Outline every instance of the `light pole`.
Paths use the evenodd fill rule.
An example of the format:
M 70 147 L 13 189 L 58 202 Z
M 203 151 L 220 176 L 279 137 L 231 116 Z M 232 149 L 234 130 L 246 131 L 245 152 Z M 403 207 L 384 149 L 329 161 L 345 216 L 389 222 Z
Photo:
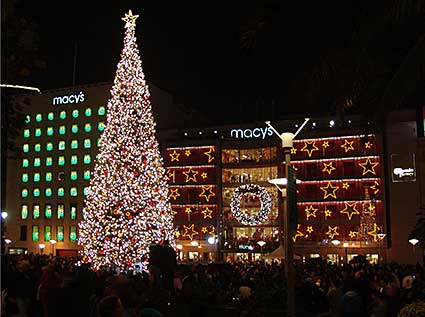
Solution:
M 45 244 L 41 243 L 39 244 L 38 245 L 38 246 L 40 250 L 40 254 L 43 254 L 45 246 Z
M 50 242 L 52 246 L 52 256 L 55 256 L 54 251 L 55 243 L 56 245 L 57 241 L 52 239 L 48 242 Z
M 415 248 L 417 243 L 418 245 L 419 241 L 419 240 L 415 238 L 410 239 L 407 241 L 410 241 L 408 242 L 412 244 L 414 258 L 416 262 L 417 261 L 416 258 L 416 252 Z
M 284 230 L 284 243 L 285 265 L 285 275 L 287 282 L 287 317 L 295 317 L 295 275 L 293 263 L 293 253 L 292 232 L 294 229 L 290 227 L 290 213 L 289 206 L 293 206 L 297 202 L 289 200 L 294 200 L 290 194 L 290 173 L 294 174 L 293 168 L 290 167 L 290 152 L 293 147 L 293 140 L 305 126 L 310 118 L 306 118 L 303 124 L 298 129 L 295 134 L 290 132 L 286 132 L 279 134 L 269 121 L 265 122 L 268 126 L 282 141 L 282 146 L 285 158 L 285 176 L 287 180 L 287 185 L 286 198 L 284 201 L 284 217 L 278 217 L 283 220 Z M 297 210 L 292 210 L 293 214 Z M 282 232 L 282 228 L 280 228 L 280 232 Z
M 344 262 L 346 266 L 348 263 L 348 250 L 349 244 L 348 242 L 344 242 L 343 245 L 345 251 L 344 252 Z
M 261 240 L 256 243 L 260 246 L 261 250 L 261 256 L 263 256 L 263 247 L 266 243 L 266 242 Z

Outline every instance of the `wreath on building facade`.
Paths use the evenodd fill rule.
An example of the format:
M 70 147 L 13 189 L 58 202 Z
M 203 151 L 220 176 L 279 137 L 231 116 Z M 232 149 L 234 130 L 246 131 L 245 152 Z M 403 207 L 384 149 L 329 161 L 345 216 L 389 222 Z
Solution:
M 232 213 L 235 219 L 242 224 L 251 226 L 261 224 L 268 216 L 271 210 L 271 198 L 269 194 L 265 188 L 258 185 L 252 184 L 247 184 L 238 187 L 234 192 L 230 204 Z M 255 194 L 259 198 L 261 205 L 259 212 L 255 216 L 251 216 L 245 213 L 241 208 L 241 201 L 244 196 L 249 193 Z

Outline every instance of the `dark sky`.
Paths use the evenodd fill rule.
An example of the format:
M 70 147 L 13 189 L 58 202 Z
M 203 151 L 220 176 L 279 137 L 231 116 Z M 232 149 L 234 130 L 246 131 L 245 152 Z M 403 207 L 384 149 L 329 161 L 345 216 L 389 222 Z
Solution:
M 225 108 L 228 116 L 257 111 L 259 106 L 267 107 L 273 99 L 284 104 L 291 81 L 318 61 L 322 52 L 345 44 L 351 33 L 354 18 L 357 11 L 355 1 L 290 1 L 251 1 L 247 0 L 209 1 L 75 1 L 17 1 L 16 13 L 35 21 L 40 39 L 40 54 L 47 60 L 47 68 L 33 85 L 46 89 L 59 88 L 73 85 L 74 71 L 74 57 L 76 57 L 75 85 L 113 81 L 123 43 L 124 25 L 120 18 L 130 9 L 139 16 L 136 30 L 138 43 L 147 80 L 157 86 L 172 93 L 181 102 L 199 109 L 220 109 L 222 114 Z M 247 49 L 247 42 L 241 42 L 242 31 L 259 16 L 266 16 L 255 43 Z M 275 4 L 271 6 L 264 6 L 265 2 Z

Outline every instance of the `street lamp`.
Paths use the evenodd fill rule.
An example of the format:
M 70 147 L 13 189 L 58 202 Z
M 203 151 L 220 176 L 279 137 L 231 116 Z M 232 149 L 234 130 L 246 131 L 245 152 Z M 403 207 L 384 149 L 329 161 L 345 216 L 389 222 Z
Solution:
M 343 245 L 345 251 L 344 252 L 344 259 L 346 265 L 348 262 L 348 253 L 347 255 L 348 251 L 349 244 L 348 242 L 344 242 Z
M 419 244 L 419 240 L 415 238 L 408 240 L 410 244 L 411 243 L 414 247 L 418 242 Z
M 256 243 L 260 246 L 261 250 L 261 254 L 263 257 L 263 247 L 266 243 L 266 242 L 261 240 Z
M 6 211 L 2 211 L 1 213 L 1 217 L 2 219 L 6 219 L 8 217 L 8 213 Z
M 56 240 L 52 239 L 48 242 L 50 242 L 52 246 L 52 254 L 54 257 L 54 247 L 57 242 Z
M 44 254 L 43 253 L 45 246 L 45 244 L 41 243 L 39 244 L 38 245 L 38 246 L 40 250 L 40 254 Z

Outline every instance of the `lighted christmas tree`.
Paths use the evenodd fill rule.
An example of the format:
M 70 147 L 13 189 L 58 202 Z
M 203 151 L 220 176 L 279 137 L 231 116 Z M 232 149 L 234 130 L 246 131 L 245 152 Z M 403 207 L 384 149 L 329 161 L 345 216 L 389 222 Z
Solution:
M 112 96 L 107 105 L 107 122 L 100 140 L 99 151 L 83 209 L 83 219 L 79 225 L 79 243 L 82 247 L 83 261 L 89 263 L 96 269 L 102 266 L 114 267 L 122 270 L 131 269 L 137 263 L 147 263 L 149 254 L 149 246 L 168 240 L 171 246 L 175 247 L 175 233 L 168 194 L 168 186 L 163 161 L 155 135 L 155 124 L 149 99 L 150 94 L 145 80 L 135 36 L 135 21 L 139 15 L 133 15 L 131 11 L 122 19 L 126 22 L 124 45 L 111 93 Z

